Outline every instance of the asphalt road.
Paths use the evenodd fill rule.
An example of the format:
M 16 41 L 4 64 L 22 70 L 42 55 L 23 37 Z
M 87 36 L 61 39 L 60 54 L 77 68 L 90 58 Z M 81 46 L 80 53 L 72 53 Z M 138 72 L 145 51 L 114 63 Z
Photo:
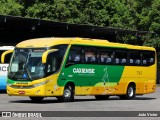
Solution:
M 94 96 L 76 96 L 75 98 L 75 102 L 65 103 L 59 103 L 56 98 L 52 97 L 48 98 L 45 98 L 42 103 L 34 103 L 27 97 L 23 97 L 9 96 L 5 93 L 0 93 L 0 109 L 1 113 L 6 111 L 10 112 L 11 111 L 12 113 L 18 111 L 18 113 L 23 114 L 29 114 L 24 112 L 26 111 L 30 113 L 34 112 L 33 111 L 37 113 L 39 110 L 39 112 L 42 116 L 42 118 L 38 118 L 39 120 L 43 119 L 47 120 L 52 118 L 50 117 L 46 117 L 44 116 L 45 114 L 53 117 L 55 115 L 59 116 L 61 115 L 66 117 L 55 117 L 54 120 L 65 119 L 65 120 L 70 119 L 76 120 L 79 119 L 86 119 L 86 120 L 90 119 L 97 120 L 102 119 L 106 120 L 106 115 L 111 115 L 111 117 L 107 117 L 107 120 L 120 118 L 118 119 L 121 120 L 125 120 L 129 119 L 130 116 L 130 120 L 137 118 L 140 119 L 148 120 L 153 119 L 153 120 L 157 119 L 158 120 L 160 118 L 155 115 L 160 116 L 160 87 L 157 87 L 157 89 L 155 93 L 145 95 L 141 96 L 136 96 L 136 98 L 132 100 L 120 100 L 118 96 L 112 96 L 107 100 L 100 100 L 100 101 L 95 99 Z M 148 113 L 155 114 L 154 118 L 153 116 L 147 117 Z M 21 118 L 17 118 L 15 114 L 14 117 L 16 117 L 11 119 L 13 120 L 17 120 L 21 119 Z M 0 118 L 0 120 L 3 119 L 7 120 L 11 118 L 6 118 L 2 117 L 4 118 Z M 147 116 L 143 117 L 138 116 L 139 114 Z M 41 111 L 46 111 L 46 113 L 42 112 L 42 114 Z M 36 118 L 28 118 L 31 119 L 38 119 Z M 63 111 L 69 111 L 67 112 L 61 112 Z M 83 111 L 81 112 L 75 112 L 77 111 Z M 123 112 L 118 112 L 120 111 L 125 111 Z M 99 117 L 102 115 L 104 117 Z M 116 112 L 111 112 L 111 111 L 115 111 Z M 29 119 L 27 118 L 23 118 L 24 119 Z M 110 112 L 105 112 L 108 111 Z M 73 116 L 76 115 L 78 116 Z

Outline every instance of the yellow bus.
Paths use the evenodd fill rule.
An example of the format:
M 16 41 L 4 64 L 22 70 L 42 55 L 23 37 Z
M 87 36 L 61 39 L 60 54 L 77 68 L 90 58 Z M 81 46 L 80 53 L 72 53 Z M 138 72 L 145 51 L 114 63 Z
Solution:
M 74 101 L 74 96 L 79 95 L 77 96 L 93 95 L 97 99 L 107 99 L 111 96 L 118 96 L 122 99 L 133 99 L 137 95 L 147 94 L 155 92 L 156 86 L 156 70 L 157 62 L 156 53 L 155 49 L 151 47 L 137 46 L 110 42 L 106 40 L 83 38 L 78 38 L 40 38 L 28 40 L 19 43 L 12 52 L 13 52 L 9 67 L 7 85 L 7 91 L 8 95 L 13 96 L 29 96 L 31 100 L 37 102 L 42 101 L 44 97 L 56 97 L 60 101 L 65 102 L 69 102 Z M 5 57 L 7 51 L 3 53 L 1 60 L 4 61 Z

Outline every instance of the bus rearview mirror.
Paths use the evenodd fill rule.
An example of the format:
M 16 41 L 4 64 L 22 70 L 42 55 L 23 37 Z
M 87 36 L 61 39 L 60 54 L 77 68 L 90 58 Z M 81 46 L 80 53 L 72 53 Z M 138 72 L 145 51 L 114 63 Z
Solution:
M 46 63 L 48 54 L 59 50 L 57 49 L 53 49 L 45 51 L 42 55 L 42 63 L 45 64 Z
M 3 52 L 1 56 L 1 63 L 5 63 L 5 58 L 7 57 L 4 57 L 8 54 L 9 54 L 13 52 L 13 50 L 10 50 Z

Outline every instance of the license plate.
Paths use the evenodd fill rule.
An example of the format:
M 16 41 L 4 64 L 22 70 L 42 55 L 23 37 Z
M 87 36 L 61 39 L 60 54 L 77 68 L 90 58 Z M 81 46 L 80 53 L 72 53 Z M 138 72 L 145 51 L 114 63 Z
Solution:
M 25 94 L 25 91 L 22 91 L 22 90 L 17 93 L 21 94 Z

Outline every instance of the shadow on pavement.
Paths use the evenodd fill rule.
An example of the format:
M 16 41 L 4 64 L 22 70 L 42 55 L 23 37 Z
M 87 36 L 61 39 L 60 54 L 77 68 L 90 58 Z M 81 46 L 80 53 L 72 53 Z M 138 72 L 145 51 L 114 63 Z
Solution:
M 116 101 L 114 100 L 121 101 L 131 101 L 135 100 L 133 101 L 140 100 L 153 100 L 158 98 L 151 97 L 147 97 L 141 96 L 143 97 L 136 97 L 135 99 L 129 100 L 122 100 L 118 97 L 112 97 L 107 100 L 97 100 L 93 98 L 87 99 L 75 99 L 74 103 L 75 102 L 81 102 L 96 101 L 107 101 L 105 102 L 110 101 Z M 39 102 L 34 102 L 30 100 L 18 100 L 18 97 L 17 100 L 11 101 L 9 102 L 12 103 L 20 103 L 35 104 L 48 104 L 53 103 L 51 104 L 56 103 L 64 103 L 62 102 L 60 102 L 56 99 L 48 99 L 50 100 L 44 99 L 43 101 Z M 70 102 L 64 102 L 66 103 L 72 103 Z

